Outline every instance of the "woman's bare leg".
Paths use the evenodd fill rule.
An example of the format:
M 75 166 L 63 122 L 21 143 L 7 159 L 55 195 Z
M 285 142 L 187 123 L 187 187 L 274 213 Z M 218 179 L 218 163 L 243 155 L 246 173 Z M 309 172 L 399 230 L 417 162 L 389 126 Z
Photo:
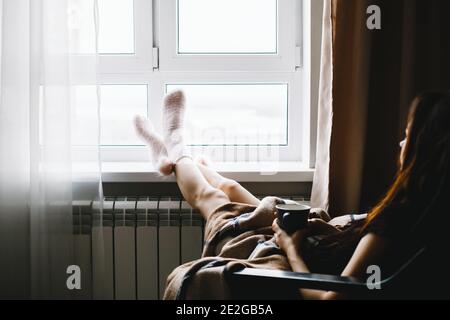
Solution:
M 208 219 L 211 213 L 220 206 L 230 202 L 230 198 L 221 190 L 212 186 L 206 179 L 192 159 L 188 158 L 183 158 L 178 161 L 175 167 L 175 172 L 178 185 L 185 200 L 193 207 L 199 210 L 204 218 L 204 219 Z
M 199 169 L 205 178 L 212 187 L 222 190 L 228 197 L 230 201 L 235 202 L 252 205 L 259 205 L 260 200 L 243 187 L 237 182 L 233 180 L 224 177 L 200 161 L 197 165 Z

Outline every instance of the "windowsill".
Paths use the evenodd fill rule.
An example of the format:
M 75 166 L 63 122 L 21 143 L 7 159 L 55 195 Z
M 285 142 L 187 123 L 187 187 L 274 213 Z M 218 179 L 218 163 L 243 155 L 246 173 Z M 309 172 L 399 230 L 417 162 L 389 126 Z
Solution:
M 219 173 L 228 178 L 241 182 L 313 182 L 314 169 L 309 168 L 305 163 L 298 162 L 264 163 L 246 162 L 244 163 L 219 163 L 215 164 L 215 168 Z M 160 182 L 164 183 L 175 182 L 174 176 L 168 177 L 161 177 L 158 173 L 154 171 L 150 163 L 144 162 L 108 162 L 103 164 L 103 171 L 102 176 L 103 182 L 109 183 L 132 182 Z

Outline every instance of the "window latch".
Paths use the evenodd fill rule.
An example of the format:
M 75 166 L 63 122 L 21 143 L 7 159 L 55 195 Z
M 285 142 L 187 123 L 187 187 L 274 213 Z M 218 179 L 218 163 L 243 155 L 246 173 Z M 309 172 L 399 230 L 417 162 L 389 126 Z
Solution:
M 152 62 L 153 70 L 158 70 L 159 68 L 159 48 L 153 48 L 153 58 Z
M 296 46 L 295 51 L 295 69 L 301 68 L 303 65 L 303 60 L 302 47 L 300 46 Z

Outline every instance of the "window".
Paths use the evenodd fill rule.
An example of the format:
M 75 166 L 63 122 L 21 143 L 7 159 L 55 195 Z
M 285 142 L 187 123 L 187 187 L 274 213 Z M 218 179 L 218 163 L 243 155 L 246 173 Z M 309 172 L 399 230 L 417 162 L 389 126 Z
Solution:
M 309 112 L 309 68 L 307 57 L 303 60 L 304 36 L 302 9 L 306 0 L 98 0 L 100 27 L 99 42 L 102 107 L 101 111 L 102 137 L 102 152 L 104 161 L 147 161 L 148 151 L 135 136 L 132 125 L 132 119 L 135 114 L 147 115 L 153 122 L 157 131 L 161 129 L 161 102 L 166 93 L 178 88 L 183 89 L 188 97 L 187 130 L 187 141 L 193 153 L 206 153 L 217 161 L 231 162 L 252 161 L 270 161 L 299 162 L 308 160 L 310 127 Z
M 296 11 L 296 5 L 299 6 L 301 0 L 171 0 L 160 2 L 161 27 L 160 34 L 160 71 L 230 71 L 234 70 L 247 71 L 294 71 L 296 60 L 296 37 L 300 31 L 295 29 L 295 21 L 300 18 Z

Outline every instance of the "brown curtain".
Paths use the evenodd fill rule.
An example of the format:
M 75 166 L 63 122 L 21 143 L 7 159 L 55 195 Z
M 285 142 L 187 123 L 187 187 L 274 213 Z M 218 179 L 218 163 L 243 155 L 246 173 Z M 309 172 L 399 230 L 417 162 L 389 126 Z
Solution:
M 329 153 L 329 163 L 320 160 L 325 156 L 318 157 L 316 178 L 313 189 L 313 200 L 321 198 L 317 195 L 329 194 L 328 202 L 321 200 L 312 204 L 328 208 L 332 215 L 353 211 L 358 212 L 367 210 L 378 201 L 393 180 L 395 174 L 399 149 L 398 142 L 403 139 L 409 105 L 414 96 L 423 91 L 432 90 L 450 90 L 450 1 L 446 0 L 325 0 L 330 10 L 332 31 L 332 72 L 327 71 L 322 64 L 322 82 L 326 82 L 327 75 L 332 74 L 332 98 L 320 100 L 319 110 L 328 110 L 331 104 L 332 114 L 324 121 L 332 121 L 332 130 L 329 143 L 319 136 L 323 126 L 319 121 L 319 131 L 318 152 Z M 369 30 L 366 26 L 368 5 L 378 5 L 381 9 L 381 30 Z M 323 167 L 328 167 L 328 178 L 323 176 L 326 171 Z M 320 182 L 328 179 L 328 184 Z

